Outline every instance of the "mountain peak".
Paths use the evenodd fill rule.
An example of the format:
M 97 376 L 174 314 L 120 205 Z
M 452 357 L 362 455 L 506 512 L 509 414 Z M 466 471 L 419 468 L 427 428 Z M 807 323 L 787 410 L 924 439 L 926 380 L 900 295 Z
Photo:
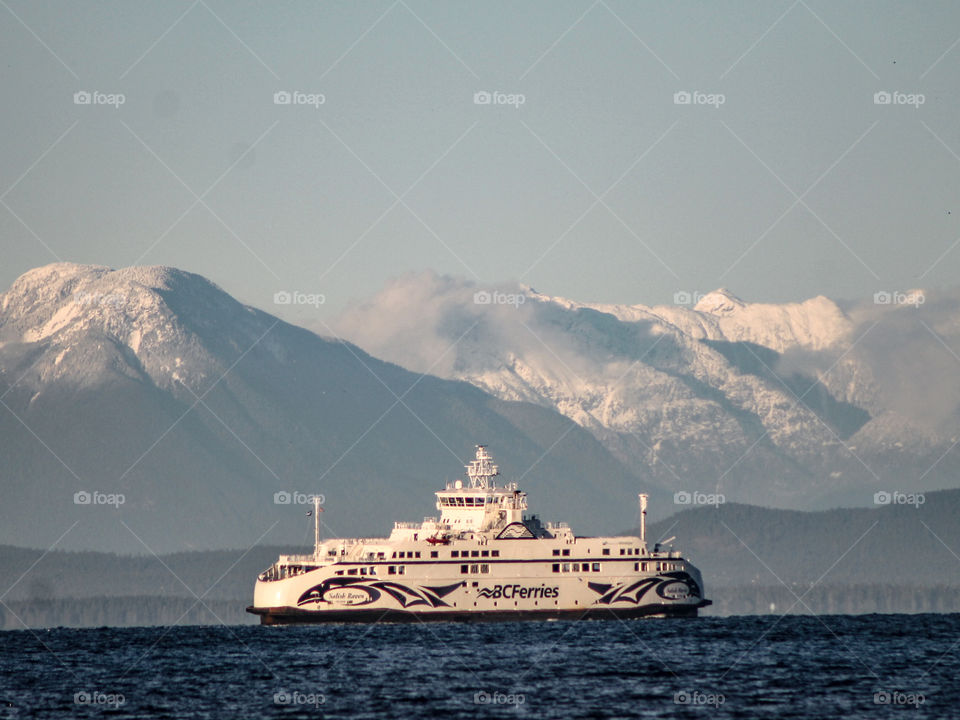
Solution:
M 741 308 L 745 307 L 745 303 L 726 288 L 720 288 L 703 296 L 693 308 L 695 311 L 719 315 L 727 315 L 732 313 Z

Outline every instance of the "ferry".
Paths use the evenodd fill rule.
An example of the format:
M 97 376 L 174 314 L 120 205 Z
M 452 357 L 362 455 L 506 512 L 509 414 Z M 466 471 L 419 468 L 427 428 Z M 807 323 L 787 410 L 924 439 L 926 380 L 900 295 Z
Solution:
M 320 539 L 320 497 L 314 499 L 314 553 L 282 556 L 256 579 L 253 605 L 246 608 L 266 625 L 302 623 L 455 620 L 490 620 L 667 617 L 691 617 L 708 604 L 700 571 L 670 545 L 674 537 L 648 548 L 646 537 L 647 494 L 639 494 L 640 520 L 639 536 L 586 537 L 575 535 L 567 523 L 544 523 L 528 512 L 527 496 L 515 483 L 495 484 L 500 472 L 486 446 L 477 445 L 475 458 L 466 467 L 466 482 L 458 480 L 435 493 L 439 517 L 425 518 L 422 523 L 396 522 L 389 538 Z

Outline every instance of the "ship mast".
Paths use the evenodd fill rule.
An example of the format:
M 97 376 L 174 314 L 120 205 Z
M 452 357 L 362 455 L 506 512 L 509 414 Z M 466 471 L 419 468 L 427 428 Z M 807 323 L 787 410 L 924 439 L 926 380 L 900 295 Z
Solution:
M 321 499 L 319 495 L 314 495 L 312 499 L 314 508 L 313 512 L 314 516 L 314 559 L 319 561 L 320 553 L 320 542 L 319 519 L 319 513 L 323 511 L 320 507 L 320 501 Z
M 494 485 L 490 480 L 500 474 L 498 466 L 492 463 L 492 457 L 487 450 L 487 446 L 483 445 L 476 445 L 476 458 L 465 467 L 473 488 L 491 489 Z
M 646 519 L 646 514 L 649 495 L 641 492 L 639 495 L 640 519 L 640 536 L 641 542 L 645 543 Z

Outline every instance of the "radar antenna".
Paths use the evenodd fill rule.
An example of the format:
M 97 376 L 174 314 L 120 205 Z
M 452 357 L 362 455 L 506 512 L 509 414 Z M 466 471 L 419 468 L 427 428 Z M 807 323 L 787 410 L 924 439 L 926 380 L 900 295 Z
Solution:
M 497 465 L 493 464 L 492 457 L 487 450 L 485 445 L 476 445 L 476 458 L 466 466 L 467 475 L 470 480 L 472 487 L 486 489 L 493 487 L 491 479 L 499 475 L 499 469 Z

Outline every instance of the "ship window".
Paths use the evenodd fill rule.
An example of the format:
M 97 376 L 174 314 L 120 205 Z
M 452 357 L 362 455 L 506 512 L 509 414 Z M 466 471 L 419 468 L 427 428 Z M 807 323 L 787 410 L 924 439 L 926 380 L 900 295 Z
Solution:
M 610 552 L 609 548 L 604 548 L 602 552 L 603 555 L 607 556 L 611 553 Z
M 568 556 L 570 555 L 570 551 L 569 549 L 565 549 L 562 551 L 562 555 L 564 556 Z
M 491 553 L 492 557 L 499 557 L 500 555 L 500 551 L 498 550 L 492 550 Z
M 594 572 L 600 572 L 601 568 L 600 567 L 600 563 L 593 563 L 592 568 Z
M 457 499 L 456 497 L 457 505 L 460 506 L 465 506 L 465 501 L 463 497 L 458 497 Z
M 559 556 L 560 554 L 560 549 L 554 549 L 552 554 L 555 556 Z
M 461 574 L 467 574 L 468 570 L 468 565 L 462 565 L 461 564 L 460 569 Z
M 397 553 L 395 552 L 393 552 L 391 557 L 395 559 L 397 557 Z
M 570 564 L 568 563 L 563 563 L 562 567 L 562 571 L 565 572 L 569 572 L 570 570 Z
M 634 571 L 638 571 L 639 569 L 639 563 L 635 563 L 634 566 Z
M 377 554 L 377 558 L 380 559 L 380 560 L 385 559 L 385 553 L 381 552 L 378 552 Z
M 558 564 L 553 564 L 552 566 L 552 570 L 554 573 L 558 573 L 560 570 L 560 565 Z
M 398 569 L 398 574 L 403 575 L 405 572 L 405 566 L 399 566 Z
M 644 562 L 640 564 L 641 566 L 641 570 L 642 572 L 646 572 L 647 570 L 647 564 L 648 563 Z
M 479 551 L 475 550 L 473 551 L 471 551 L 471 557 L 479 557 Z
M 478 582 L 474 581 L 473 583 L 472 581 L 472 587 L 478 587 Z
M 488 550 L 484 550 L 482 551 L 481 552 L 481 557 L 487 557 L 489 556 L 489 552 Z
M 336 571 L 335 574 L 339 576 L 341 576 L 343 575 L 343 571 L 342 570 L 340 571 Z
M 402 559 L 403 558 L 405 558 L 405 553 L 404 551 L 400 551 L 398 554 L 398 557 Z
M 358 571 L 357 570 L 355 567 L 354 569 L 352 569 L 348 570 L 348 575 L 356 575 Z
M 661 571 L 661 563 L 659 562 L 657 562 L 655 566 L 656 571 L 659 572 Z
M 478 567 L 479 566 L 475 564 L 470 566 L 470 572 L 475 574 L 479 572 Z
M 433 558 L 438 558 L 438 551 L 431 551 L 430 557 Z
M 396 567 L 392 565 L 388 567 L 388 575 L 392 575 L 396 574 Z
M 421 556 L 421 553 L 418 551 L 415 552 L 415 557 L 418 558 L 422 557 Z
M 456 558 L 459 557 L 459 551 L 455 550 L 451 551 L 451 556 L 452 558 Z
M 483 573 L 489 573 L 489 565 L 487 564 L 482 564 L 480 567 L 480 572 Z
M 625 549 L 624 548 L 620 548 L 620 554 L 622 557 L 625 553 Z

